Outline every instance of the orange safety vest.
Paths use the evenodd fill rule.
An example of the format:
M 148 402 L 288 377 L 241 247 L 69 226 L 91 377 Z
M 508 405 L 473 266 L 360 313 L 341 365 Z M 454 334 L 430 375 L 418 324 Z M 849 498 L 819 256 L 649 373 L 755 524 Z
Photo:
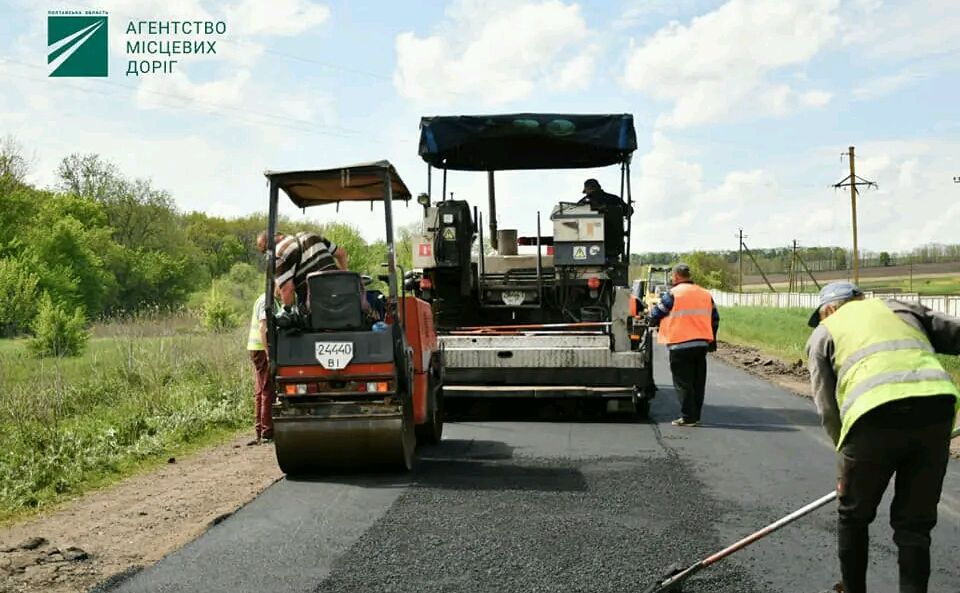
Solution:
M 670 291 L 674 298 L 674 304 L 668 316 L 661 320 L 658 338 L 658 342 L 664 344 L 676 344 L 689 341 L 700 340 L 711 342 L 715 339 L 712 326 L 712 317 L 713 303 L 711 294 L 705 289 L 691 283 L 684 283 L 673 287 Z

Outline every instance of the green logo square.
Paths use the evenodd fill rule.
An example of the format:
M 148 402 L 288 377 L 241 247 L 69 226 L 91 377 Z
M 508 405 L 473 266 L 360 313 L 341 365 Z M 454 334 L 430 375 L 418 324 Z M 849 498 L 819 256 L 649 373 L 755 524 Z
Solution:
M 108 29 L 106 16 L 59 16 L 48 15 L 48 63 L 51 77 L 108 77 Z

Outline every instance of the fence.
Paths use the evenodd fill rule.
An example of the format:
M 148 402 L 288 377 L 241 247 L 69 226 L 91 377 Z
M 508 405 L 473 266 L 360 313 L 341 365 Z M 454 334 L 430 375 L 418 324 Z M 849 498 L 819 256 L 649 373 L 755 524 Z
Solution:
M 754 306 L 784 308 L 795 308 L 814 309 L 818 303 L 818 295 L 814 293 L 733 293 L 716 290 L 711 290 L 715 303 L 721 307 L 744 306 Z M 906 302 L 917 302 L 935 311 L 953 316 L 960 317 L 960 296 L 921 296 L 915 293 L 903 293 L 889 294 L 866 292 L 867 296 L 879 298 L 893 298 Z

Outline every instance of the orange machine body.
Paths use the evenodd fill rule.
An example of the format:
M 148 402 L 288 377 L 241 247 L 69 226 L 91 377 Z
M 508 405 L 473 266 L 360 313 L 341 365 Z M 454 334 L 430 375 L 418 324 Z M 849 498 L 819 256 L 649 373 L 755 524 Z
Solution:
M 402 299 L 403 320 L 407 342 L 413 352 L 412 360 L 413 366 L 413 398 L 414 418 L 415 424 L 422 424 L 427 421 L 428 393 L 430 386 L 429 376 L 431 371 L 431 362 L 439 349 L 437 337 L 433 321 L 433 312 L 430 304 L 425 301 L 413 296 L 407 296 Z

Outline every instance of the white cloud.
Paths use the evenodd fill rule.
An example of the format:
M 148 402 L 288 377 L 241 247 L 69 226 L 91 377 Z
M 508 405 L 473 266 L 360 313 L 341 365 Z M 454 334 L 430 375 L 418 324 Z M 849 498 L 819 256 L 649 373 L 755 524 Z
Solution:
M 306 0 L 271 0 L 267 3 L 263 0 L 244 0 L 225 9 L 226 18 L 231 30 L 240 35 L 275 35 L 286 36 L 297 35 L 326 22 L 330 16 L 330 10 L 327 6 Z
M 770 81 L 770 76 L 786 69 L 803 66 L 835 38 L 839 24 L 838 0 L 814 0 L 810 2 L 769 2 L 762 0 L 731 0 L 714 11 L 695 18 L 687 25 L 671 22 L 629 52 L 623 82 L 627 87 L 673 104 L 671 113 L 661 118 L 660 123 L 680 127 L 709 123 L 728 117 L 757 114 L 783 115 L 803 106 L 821 106 L 829 100 L 829 93 L 817 90 L 799 93 L 788 85 Z
M 704 172 L 709 168 L 708 152 L 697 152 L 695 147 L 668 140 L 662 132 L 655 132 L 653 149 L 639 159 L 641 172 L 635 175 L 635 195 L 639 201 L 633 244 L 634 251 L 713 249 L 735 249 L 736 239 L 730 240 L 741 226 L 750 238 L 747 242 L 752 248 L 785 246 L 795 239 L 802 245 L 850 245 L 850 191 L 829 189 L 829 184 L 847 176 L 849 164 L 838 162 L 836 147 L 799 152 L 781 166 L 729 171 L 716 181 Z M 917 138 L 862 143 L 857 146 L 857 175 L 877 183 L 878 188 L 861 188 L 858 203 L 859 239 L 863 251 L 906 250 L 928 242 L 955 243 L 960 211 L 957 201 L 960 190 L 951 179 L 960 169 L 960 143 L 938 139 Z M 809 171 L 822 175 L 822 183 L 809 183 Z
M 827 105 L 832 98 L 832 93 L 821 90 L 811 90 L 813 91 L 808 91 L 800 95 L 800 102 L 805 105 L 813 107 L 821 107 Z
M 556 72 L 552 86 L 559 90 L 581 90 L 589 87 L 595 67 L 596 53 L 596 47 L 594 46 L 594 51 L 586 51 L 559 65 Z
M 927 77 L 927 73 L 914 70 L 904 70 L 892 74 L 879 76 L 868 80 L 856 87 L 853 91 L 853 95 L 856 99 L 863 100 L 873 99 L 893 93 L 899 90 Z
M 960 26 L 960 15 L 955 0 L 927 0 L 923 2 L 892 2 L 885 3 L 871 2 L 859 16 L 855 23 L 845 30 L 843 40 L 847 45 L 858 45 L 857 50 L 870 57 L 900 61 L 937 56 L 954 56 L 960 48 L 960 37 L 956 34 Z
M 449 11 L 441 33 L 421 38 L 412 32 L 400 33 L 396 39 L 397 66 L 394 76 L 395 87 L 403 97 L 426 103 L 449 103 L 466 96 L 491 106 L 529 97 L 538 86 L 546 83 L 555 88 L 581 88 L 591 80 L 594 64 L 590 48 L 583 49 L 589 32 L 579 6 L 554 0 L 539 2 L 516 3 L 504 2 L 483 3 L 462 1 L 454 4 Z
M 145 109 L 166 108 L 182 109 L 185 103 L 193 104 L 202 109 L 212 111 L 219 108 L 240 106 L 243 102 L 250 77 L 250 72 L 246 70 L 239 70 L 230 77 L 206 82 L 193 82 L 184 72 L 177 72 L 161 77 L 145 77 L 138 87 L 136 97 L 138 106 Z

